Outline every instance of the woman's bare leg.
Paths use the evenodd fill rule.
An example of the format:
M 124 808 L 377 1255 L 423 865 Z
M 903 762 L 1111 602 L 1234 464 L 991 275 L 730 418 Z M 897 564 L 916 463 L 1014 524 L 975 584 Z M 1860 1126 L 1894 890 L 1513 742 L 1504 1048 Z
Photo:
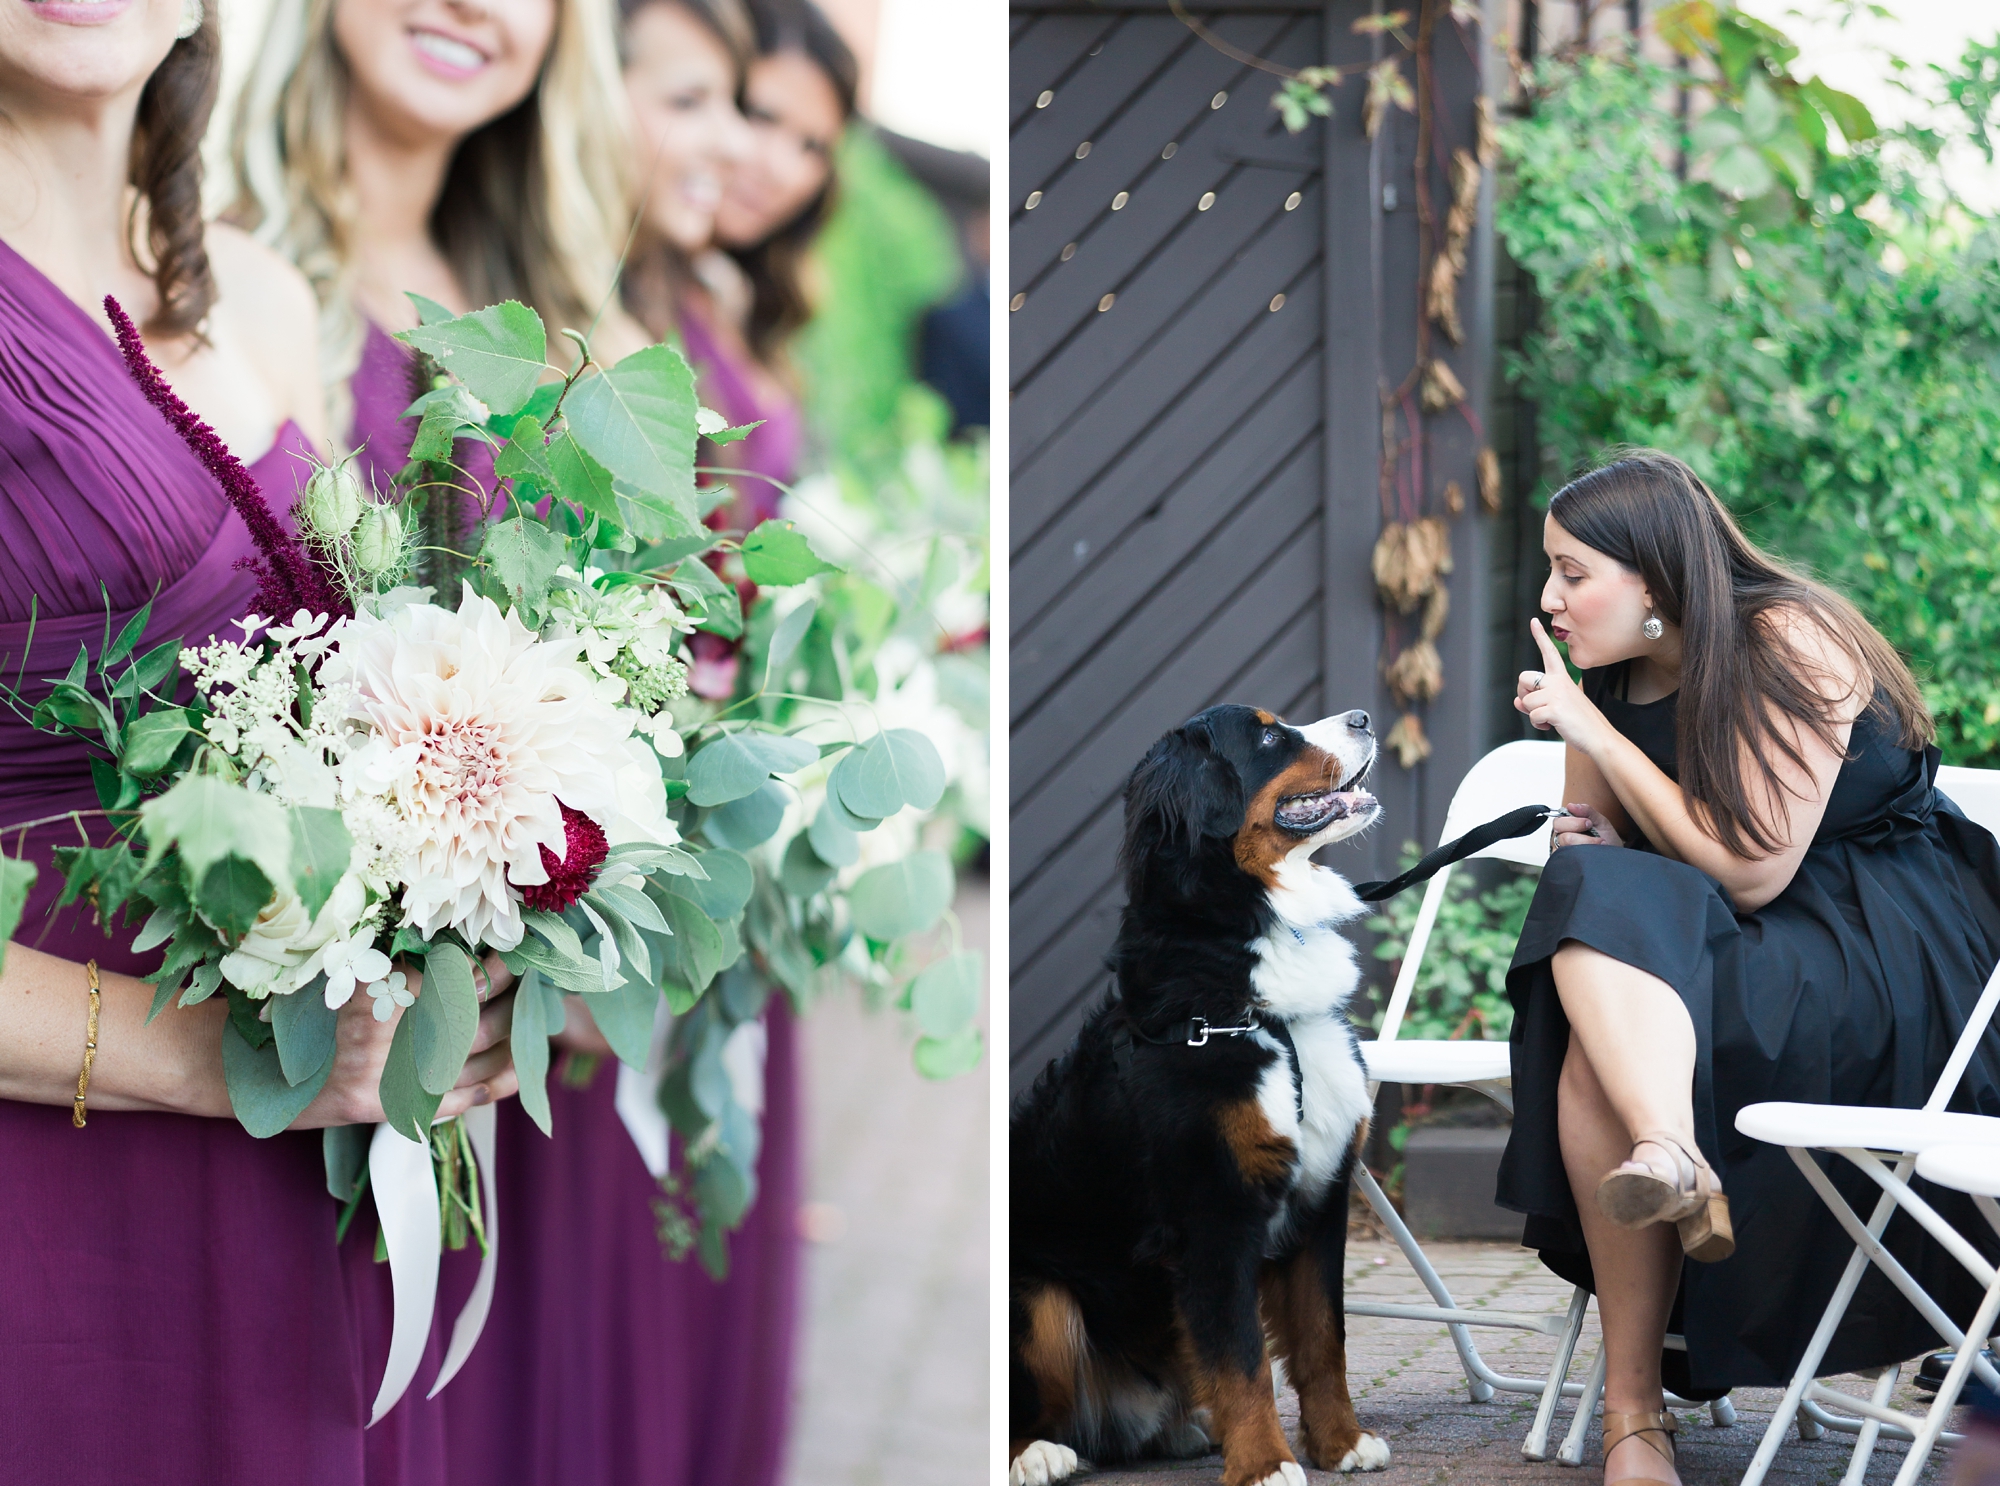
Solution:
M 1559 950 L 1552 969 L 1573 1031 L 1559 1090 L 1559 1134 L 1565 1164 L 1592 1261 L 1607 1363 L 1604 1407 L 1613 1412 L 1654 1412 L 1663 1408 L 1659 1358 L 1682 1261 L 1677 1232 L 1669 1223 L 1631 1231 L 1612 1224 L 1599 1213 L 1594 1196 L 1601 1179 L 1629 1158 L 1635 1132 L 1656 1129 L 1675 1131 L 1693 1149 L 1691 1094 L 1694 1054 L 1693 1028 L 1681 1001 L 1664 982 L 1573 941 Z M 1643 1439 L 1624 1442 L 1606 1463 L 1606 1478 L 1677 1479 L 1662 1457 Z M 1642 1161 L 1669 1177 L 1672 1154 L 1647 1145 L 1638 1153 Z

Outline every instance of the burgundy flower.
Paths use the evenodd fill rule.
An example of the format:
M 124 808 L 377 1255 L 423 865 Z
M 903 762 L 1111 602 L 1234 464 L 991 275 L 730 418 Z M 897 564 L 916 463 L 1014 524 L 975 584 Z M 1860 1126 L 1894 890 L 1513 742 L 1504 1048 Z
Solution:
M 264 560 L 243 562 L 259 579 L 255 608 L 283 620 L 301 610 L 338 617 L 351 615 L 351 608 L 299 542 L 286 531 L 271 511 L 253 477 L 213 430 L 175 394 L 147 354 L 136 326 L 113 296 L 106 296 L 104 303 L 128 369 L 144 396 L 165 418 L 220 485 L 227 499 L 247 526 Z
M 547 883 L 521 887 L 527 908 L 560 914 L 588 891 L 608 853 L 608 841 L 602 828 L 587 816 L 558 801 L 565 829 L 565 853 L 559 861 L 546 845 L 539 848 L 543 864 L 549 875 Z

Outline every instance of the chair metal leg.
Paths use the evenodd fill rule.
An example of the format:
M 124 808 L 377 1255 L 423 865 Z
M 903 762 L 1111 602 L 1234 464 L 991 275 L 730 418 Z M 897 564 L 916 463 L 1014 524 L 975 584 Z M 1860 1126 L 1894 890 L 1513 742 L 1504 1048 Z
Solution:
M 1737 1415 L 1730 1397 L 1726 1396 L 1712 1401 L 1709 1406 L 1712 1427 L 1733 1427 L 1737 1422 Z
M 1739 1486 L 1761 1486 L 1789 1427 L 1796 1417 L 1801 1439 L 1818 1439 L 1824 1428 L 1800 1409 L 1820 1363 L 1855 1293 L 1869 1259 L 1857 1246 L 1778 1407 L 1774 1411 L 1761 1442 Z M 1886 1194 L 1880 1197 L 1867 1225 L 1869 1234 L 1880 1235 L 1896 1205 Z M 1912 1158 L 1897 1167 L 1904 1175 L 1915 1165 Z
M 1859 1432 L 1848 1468 L 1840 1486 L 1863 1486 L 1864 1478 L 1882 1428 L 1881 1421 L 1872 1417 L 1865 1420 Z M 1893 1365 L 1879 1371 L 1870 1401 L 1877 1407 L 1886 1407 L 1899 1375 L 1901 1367 Z
M 1895 1486 L 1913 1486 L 1932 1452 L 1968 1377 L 1974 1369 L 1978 1343 L 1960 1344 L 1952 1365 L 1932 1404 L 1895 1480 Z M 1989 1287 L 1967 1335 L 1974 1338 L 1990 1337 L 2000 1312 L 2000 1275 Z
M 1603 1392 L 1607 1369 L 1607 1351 L 1601 1344 L 1577 1404 L 1570 1427 L 1557 1454 L 1558 1463 L 1574 1467 L 1581 1465 L 1589 1426 L 1596 1413 Z
M 1521 1447 L 1523 1458 L 1530 1461 L 1542 1461 L 1548 1459 L 1548 1443 L 1555 1408 L 1562 1391 L 1582 1331 L 1590 1293 L 1578 1286 L 1572 1295 L 1564 1329 L 1530 1430 Z
M 1365 1164 L 1356 1162 L 1355 1178 L 1374 1212 L 1390 1231 L 1406 1259 L 1428 1291 L 1441 1307 L 1457 1309 L 1455 1302 L 1441 1279 Z M 1471 1402 L 1482 1403 L 1492 1399 L 1495 1389 L 1479 1375 L 1490 1370 L 1485 1368 L 1465 1326 L 1451 1323 L 1447 1328 L 1466 1374 Z

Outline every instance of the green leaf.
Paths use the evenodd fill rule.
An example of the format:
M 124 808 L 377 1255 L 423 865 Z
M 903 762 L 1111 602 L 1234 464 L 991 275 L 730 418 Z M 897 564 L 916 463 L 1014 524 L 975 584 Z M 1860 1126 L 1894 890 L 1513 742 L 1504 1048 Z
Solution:
M 344 1204 L 353 1200 L 367 1168 L 367 1160 L 373 1127 L 366 1125 L 336 1125 L 325 1127 L 322 1133 L 323 1157 L 329 1195 Z
M 190 880 L 200 883 L 211 864 L 232 855 L 257 864 L 268 883 L 289 881 L 291 874 L 291 831 L 286 809 L 273 798 L 208 775 L 188 775 L 163 794 L 145 803 L 140 811 L 148 845 L 147 863 L 150 868 L 169 847 L 177 848 Z
M 915 977 L 910 986 L 910 1007 L 925 1035 L 942 1043 L 961 1036 L 970 1025 L 979 1007 L 982 965 L 981 958 L 975 951 L 961 951 L 934 962 Z
M 182 1009 L 202 1003 L 214 995 L 222 984 L 219 962 L 205 961 L 193 968 L 192 983 L 179 999 L 178 1004 Z M 245 1033 L 246 1039 L 254 1046 L 264 1046 L 263 1042 L 256 1039 L 252 1033 Z M 237 1011 L 233 1003 L 230 1008 L 233 1019 Z M 244 1030 L 239 1021 L 239 1032 Z
M 233 938 L 240 938 L 254 925 L 265 906 L 271 903 L 274 896 L 272 883 L 254 862 L 235 856 L 228 856 L 212 863 L 201 876 L 196 900 L 203 917 L 214 927 Z
M 125 730 L 121 763 L 125 771 L 143 778 L 157 775 L 171 763 L 184 738 L 197 731 L 190 713 L 181 708 L 165 708 L 145 713 L 133 721 Z
M 817 601 L 809 599 L 791 608 L 779 622 L 771 637 L 767 650 L 763 688 L 769 690 L 776 684 L 780 690 L 787 665 L 810 628 L 818 607 Z
M 707 875 L 705 879 L 679 878 L 670 890 L 696 903 L 709 918 L 719 921 L 733 918 L 742 913 L 754 888 L 754 872 L 748 860 L 736 851 L 718 847 L 702 852 L 697 860 Z
M 842 571 L 839 567 L 822 559 L 812 549 L 805 536 L 796 530 L 792 522 L 775 518 L 764 521 L 744 539 L 741 550 L 746 572 L 750 579 L 761 587 L 789 586 L 821 573 Z
M 537 629 L 547 609 L 549 591 L 557 569 L 567 558 L 567 543 L 563 537 L 538 521 L 518 517 L 490 526 L 480 549 L 511 605 L 521 610 L 528 627 Z
M 1833 88 L 1817 77 L 1803 85 L 1803 91 L 1825 111 L 1850 145 L 1864 142 L 1875 137 L 1879 131 L 1870 111 L 1858 97 Z
M 662 973 L 697 993 L 706 990 L 719 970 L 722 944 L 716 925 L 693 899 L 680 895 L 678 882 L 673 890 L 653 894 L 655 903 L 664 911 L 673 935 L 665 944 L 668 951 Z
M 855 815 L 885 818 L 908 805 L 923 811 L 934 808 L 945 789 L 945 770 L 934 746 L 923 734 L 907 729 L 891 729 L 878 734 L 843 757 L 829 776 L 829 794 L 837 792 L 843 804 Z
M 830 792 L 828 797 L 807 828 L 806 836 L 818 858 L 834 867 L 852 866 L 859 858 L 859 837 L 846 823 L 845 813 L 839 810 Z
M 325 1006 L 323 976 L 291 994 L 270 997 L 271 1024 L 284 1076 L 289 1084 L 296 1085 L 320 1070 L 333 1057 L 338 1012 Z
M 790 796 L 786 789 L 774 781 L 767 781 L 754 792 L 709 811 L 703 819 L 702 831 L 716 845 L 745 852 L 769 839 L 782 823 Z
M 597 1025 L 621 1061 L 636 1069 L 643 1069 L 651 1051 L 656 1009 L 660 999 L 660 988 L 649 978 L 628 978 L 608 993 L 593 998 L 588 1004 Z
M 66 876 L 65 886 L 56 903 L 57 908 L 67 906 L 83 897 L 90 888 L 96 888 L 94 906 L 98 921 L 108 929 L 117 912 L 136 887 L 140 874 L 138 860 L 123 842 L 102 848 L 55 848 L 54 863 Z
M 424 1092 L 441 1096 L 451 1090 L 462 1072 L 477 1033 L 480 1005 L 469 959 L 456 944 L 444 940 L 434 944 L 425 962 L 422 988 L 414 1004 L 405 1010 L 403 1021 L 411 1026 L 418 1082 Z
M 573 386 L 563 407 L 570 428 L 581 445 L 605 468 L 641 491 L 657 496 L 693 516 L 696 407 L 693 373 L 675 348 L 662 344 L 638 350 L 599 375 L 584 378 Z
M 937 922 L 950 902 L 954 886 L 953 873 L 948 861 L 941 852 L 925 850 L 866 872 L 849 888 L 848 899 L 855 928 L 868 937 L 883 944 L 926 929 Z
M 179 671 L 179 657 L 182 646 L 178 639 L 154 647 L 136 661 L 120 684 L 122 689 L 126 678 L 132 682 L 132 694 L 150 694 L 171 693 Z
M 618 504 L 612 474 L 585 451 L 566 428 L 546 446 L 546 461 L 557 495 L 590 513 L 623 528 L 628 520 Z
M 513 300 L 448 320 L 433 322 L 398 334 L 396 338 L 430 354 L 496 414 L 517 412 L 535 391 L 546 370 L 546 333 L 540 317 L 531 309 Z
M 351 868 L 353 843 L 339 810 L 300 806 L 291 808 L 292 882 L 308 913 L 316 918 L 341 877 Z
M 254 1138 L 267 1138 L 288 1129 L 317 1095 L 329 1076 L 333 1061 L 329 1056 L 314 1073 L 296 1086 L 287 1080 L 276 1048 L 254 1049 L 245 1041 L 236 1022 L 232 1019 L 222 1033 L 222 1059 L 231 1107 L 240 1123 Z
M 597 891 L 585 895 L 578 904 L 597 929 L 601 940 L 608 935 L 611 946 L 600 945 L 598 953 L 602 962 L 628 982 L 635 980 L 652 981 L 652 961 L 647 945 L 631 922 L 612 901 Z M 664 924 L 656 908 L 641 895 L 634 895 L 639 897 L 649 915 Z
M 546 1136 L 552 1134 L 552 1115 L 545 1081 L 550 1060 L 548 995 L 553 994 L 559 999 L 561 993 L 546 987 L 538 971 L 530 970 L 515 986 L 509 1043 L 518 1080 L 520 1105 Z
M 741 637 L 742 628 L 740 600 L 735 586 L 724 582 L 704 561 L 690 559 L 680 562 L 667 581 L 701 627 L 728 638 Z
M 824 798 L 823 810 L 850 833 L 858 836 L 874 829 L 881 824 L 881 818 L 869 815 L 859 815 L 849 809 L 841 799 L 838 789 L 829 785 Z
M 414 1028 L 408 1010 L 398 1021 L 378 1087 L 379 1098 L 388 1124 L 415 1141 L 425 1141 L 442 1097 L 422 1088 L 414 1046 Z
M 1718 187 L 1741 199 L 1760 196 L 1776 185 L 1776 176 L 1760 152 L 1751 144 L 1736 144 L 1719 154 L 1710 169 L 1711 178 Z
M 978 1027 L 969 1027 L 957 1037 L 949 1040 L 939 1040 L 927 1036 L 919 1039 L 913 1050 L 913 1061 L 920 1074 L 934 1080 L 943 1080 L 961 1075 L 977 1066 L 983 1054 L 983 1039 Z
M 19 859 L 0 857 L 0 966 L 4 966 L 5 948 L 19 927 L 26 902 L 37 876 L 37 867 L 33 862 Z
M 825 888 L 836 876 L 836 868 L 821 860 L 805 833 L 800 833 L 789 842 L 781 864 L 780 881 L 787 894 L 800 899 L 812 897 Z
M 406 291 L 406 297 L 411 300 L 418 313 L 420 326 L 428 326 L 450 321 L 456 317 L 453 311 L 439 303 L 415 292 Z
M 689 802 L 705 807 L 721 805 L 756 792 L 770 775 L 791 773 L 816 761 L 819 753 L 813 745 L 795 737 L 749 729 L 720 737 L 696 751 L 688 761 Z
M 150 599 L 125 625 L 98 661 L 100 672 L 106 672 L 130 656 L 142 636 L 151 613 L 152 605 Z

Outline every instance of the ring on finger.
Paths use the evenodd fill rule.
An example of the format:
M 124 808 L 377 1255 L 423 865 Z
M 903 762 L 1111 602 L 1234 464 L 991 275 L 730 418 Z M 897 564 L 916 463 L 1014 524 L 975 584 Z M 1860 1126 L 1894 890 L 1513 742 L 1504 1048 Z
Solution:
M 1546 682 L 1546 675 L 1543 671 L 1532 671 L 1523 672 L 1521 678 L 1531 692 L 1542 689 Z

